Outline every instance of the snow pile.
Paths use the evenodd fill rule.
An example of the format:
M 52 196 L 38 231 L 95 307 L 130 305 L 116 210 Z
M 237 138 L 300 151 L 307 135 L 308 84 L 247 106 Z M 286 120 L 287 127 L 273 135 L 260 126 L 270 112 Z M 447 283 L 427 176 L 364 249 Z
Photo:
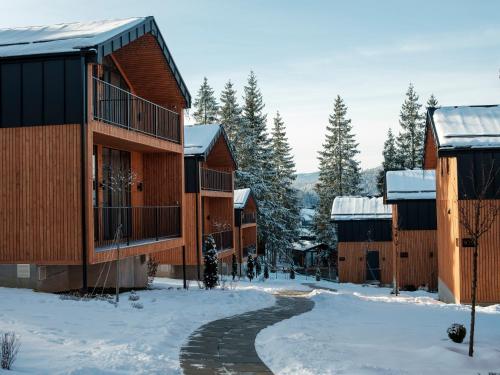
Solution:
M 15 28 L 0 29 L 0 57 L 39 54 L 44 54 L 70 52 L 85 48 L 93 47 L 108 40 L 118 34 L 144 21 L 144 17 L 138 18 L 130 18 L 118 20 L 108 20 L 98 21 L 69 23 L 46 26 L 35 26 Z
M 238 189 L 234 190 L 234 208 L 237 209 L 243 209 L 245 206 L 249 197 L 251 192 L 251 188 L 247 188 L 243 189 Z
M 457 322 L 469 326 L 470 308 L 465 306 L 447 305 L 436 300 L 434 294 L 423 292 L 405 292 L 399 297 L 390 296 L 390 289 L 349 284 L 334 284 L 321 281 L 320 285 L 337 288 L 338 293 L 318 290 L 314 294 L 315 308 L 310 312 L 279 323 L 260 332 L 256 341 L 256 348 L 259 355 L 275 374 L 354 374 L 358 375 L 373 374 L 484 374 L 500 372 L 500 306 L 480 307 L 477 316 L 475 358 L 468 357 L 468 339 L 458 345 L 448 339 L 446 331 L 450 324 Z
M 41 293 L 23 289 L 0 288 L 0 331 L 13 331 L 20 336 L 21 346 L 14 369 L 6 374 L 144 374 L 180 374 L 179 359 L 179 350 L 190 334 L 201 325 L 207 322 L 236 314 L 274 305 L 274 296 L 250 288 L 242 290 L 200 290 L 194 282 L 188 291 L 176 289 L 183 283 L 178 280 L 156 279 L 155 286 L 158 290 L 135 292 L 140 298 L 136 303 L 143 304 L 143 309 L 133 308 L 126 294 L 122 295 L 121 301 L 117 308 L 107 302 L 94 300 L 86 301 L 61 300 L 57 295 Z
M 495 148 L 500 147 L 500 106 L 465 106 L 445 107 L 437 108 L 433 114 L 433 121 L 440 148 Z
M 388 171 L 386 175 L 387 201 L 407 200 L 409 199 L 413 200 L 436 199 L 436 183 L 435 170 L 402 170 L 400 171 Z
M 384 205 L 382 197 L 370 197 L 348 196 L 335 197 L 332 208 L 331 219 L 335 221 L 354 220 L 379 219 L 392 219 L 392 210 L 390 205 Z

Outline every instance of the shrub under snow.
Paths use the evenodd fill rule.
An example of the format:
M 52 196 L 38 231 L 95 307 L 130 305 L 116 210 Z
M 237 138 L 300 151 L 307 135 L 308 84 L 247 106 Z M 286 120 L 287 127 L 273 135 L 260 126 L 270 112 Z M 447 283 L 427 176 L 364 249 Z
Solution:
M 447 330 L 448 335 L 451 340 L 457 343 L 462 343 L 466 335 L 466 328 L 462 324 L 454 323 Z
M 6 332 L 1 335 L 0 340 L 1 350 L 0 367 L 3 369 L 10 370 L 16 358 L 19 349 L 20 343 L 18 338 L 14 332 Z

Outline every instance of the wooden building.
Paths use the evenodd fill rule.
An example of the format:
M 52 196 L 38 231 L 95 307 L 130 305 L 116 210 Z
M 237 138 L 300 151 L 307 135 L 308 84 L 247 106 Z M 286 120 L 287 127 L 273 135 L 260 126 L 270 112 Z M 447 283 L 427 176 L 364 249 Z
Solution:
M 472 220 L 472 209 L 477 198 L 477 193 L 483 186 L 484 177 L 492 173 L 495 178 L 487 191 L 485 204 L 498 207 L 500 202 L 500 106 L 467 106 L 430 108 L 427 113 L 424 161 L 424 168 L 436 170 L 436 193 L 438 264 L 438 282 L 439 298 L 445 302 L 471 303 L 472 257 L 473 253 L 470 238 L 460 220 L 460 212 L 465 212 L 469 220 Z M 492 227 L 479 241 L 477 301 L 483 304 L 500 303 L 500 217 L 496 217 Z M 487 206 L 481 212 L 486 214 Z
M 183 139 L 183 111 L 190 106 L 190 95 L 153 17 L 77 23 L 0 30 L 0 171 L 3 186 L 0 195 L 0 283 L 4 285 L 35 288 L 39 290 L 59 291 L 97 285 L 104 286 L 104 277 L 98 278 L 104 267 L 110 266 L 106 286 L 114 286 L 116 258 L 120 258 L 121 285 L 127 287 L 144 286 L 147 280 L 145 268 L 148 254 L 175 248 L 184 245 L 182 227 L 184 178 Z M 122 234 L 119 241 L 114 240 L 119 226 Z M 121 252 L 117 253 L 115 242 L 120 242 Z
M 217 245 L 218 255 L 224 273 L 227 269 L 227 265 L 231 263 L 235 247 L 234 228 L 235 221 L 233 204 L 234 194 L 234 175 L 237 165 L 224 129 L 221 125 L 211 124 L 209 125 L 193 125 L 185 127 L 185 143 L 184 147 L 185 163 L 185 191 L 184 195 L 185 207 L 184 225 L 185 241 L 185 252 L 184 256 L 182 247 L 173 250 L 155 254 L 154 258 L 160 263 L 159 274 L 178 278 L 183 277 L 183 262 L 186 266 L 187 277 L 193 279 L 201 279 L 205 253 L 204 244 L 206 238 L 212 235 Z
M 234 228 L 235 234 L 235 248 L 239 264 L 245 263 L 250 253 L 253 256 L 263 256 L 264 254 L 258 252 L 257 229 L 257 207 L 256 202 L 249 188 L 239 189 L 234 191 L 234 208 L 235 224 Z
M 386 172 L 385 203 L 392 205 L 392 228 L 394 263 L 394 275 L 398 282 L 398 288 L 405 290 L 413 290 L 420 288 L 433 291 L 437 289 L 437 265 L 438 261 L 436 231 L 436 207 L 435 174 L 434 170 L 403 170 L 401 171 L 390 171 Z
M 391 229 L 392 223 L 392 214 L 390 205 L 384 205 L 382 197 L 339 196 L 335 198 L 332 209 L 331 220 L 336 224 L 338 259 L 338 276 L 340 282 L 363 283 L 375 283 L 384 285 L 391 284 L 393 280 L 392 237 Z

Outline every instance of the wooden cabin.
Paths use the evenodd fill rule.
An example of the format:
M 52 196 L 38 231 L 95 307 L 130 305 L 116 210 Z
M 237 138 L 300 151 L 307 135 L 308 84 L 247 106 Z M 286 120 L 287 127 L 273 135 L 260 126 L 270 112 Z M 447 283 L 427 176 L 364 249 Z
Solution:
M 460 212 L 465 212 L 468 220 L 472 220 L 472 209 L 477 199 L 477 192 L 484 186 L 483 179 L 491 172 L 495 177 L 486 192 L 486 204 L 497 208 L 500 204 L 500 106 L 462 106 L 431 108 L 427 111 L 424 163 L 424 169 L 434 169 L 436 174 L 436 192 L 438 267 L 438 284 L 439 298 L 443 301 L 455 303 L 471 303 L 472 260 L 473 250 L 470 238 L 460 220 Z M 492 228 L 479 240 L 477 301 L 483 304 L 500 303 L 500 217 L 497 216 Z M 487 208 L 483 208 L 482 214 L 486 212 Z
M 235 247 L 238 258 L 238 262 L 241 264 L 246 262 L 249 254 L 253 256 L 263 256 L 264 254 L 258 252 L 257 229 L 257 207 L 256 202 L 249 188 L 239 189 L 234 191 L 234 208 L 235 224 L 234 228 L 235 234 Z
M 392 205 L 392 233 L 394 252 L 394 275 L 400 289 L 407 290 L 415 290 L 419 288 L 432 291 L 437 290 L 437 265 L 438 261 L 436 231 L 436 207 L 435 174 L 434 170 L 403 170 L 399 171 L 390 171 L 386 172 L 385 203 Z
M 184 226 L 185 230 L 185 249 L 184 260 L 182 246 L 174 250 L 155 254 L 154 258 L 160 263 L 159 274 L 167 276 L 179 278 L 183 277 L 183 262 L 186 266 L 187 278 L 201 280 L 205 254 L 204 243 L 207 236 L 212 236 L 215 240 L 222 269 L 221 272 L 226 272 L 231 263 L 235 247 L 234 225 L 235 221 L 233 204 L 234 196 L 234 175 L 237 165 L 224 129 L 221 125 L 211 124 L 209 125 L 196 125 L 186 126 L 184 130 L 185 138 L 184 152 L 185 158 L 185 192 L 184 196 L 185 206 Z
M 335 198 L 333 203 L 331 219 L 336 225 L 338 260 L 338 272 L 339 282 L 362 283 L 372 283 L 385 285 L 393 283 L 393 273 L 392 234 L 391 230 L 392 222 L 391 206 L 383 204 L 383 197 L 340 196 Z
M 107 21 L 85 22 L 0 30 L 0 173 L 3 185 L 0 199 L 0 285 L 26 287 L 47 291 L 60 291 L 97 286 L 115 286 L 116 259 L 120 258 L 121 285 L 125 287 L 139 287 L 147 285 L 146 264 L 148 254 L 175 248 L 184 245 L 182 226 L 184 177 L 183 140 L 183 110 L 190 107 L 191 97 L 153 17 Z M 107 279 L 99 277 L 105 267 L 109 271 Z M 120 227 L 122 236 L 115 237 Z

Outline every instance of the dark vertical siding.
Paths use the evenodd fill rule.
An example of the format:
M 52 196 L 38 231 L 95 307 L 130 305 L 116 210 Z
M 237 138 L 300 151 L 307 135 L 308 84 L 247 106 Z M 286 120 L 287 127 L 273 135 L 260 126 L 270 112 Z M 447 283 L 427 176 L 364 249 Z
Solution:
M 185 193 L 196 193 L 200 191 L 199 170 L 198 159 L 190 157 L 186 157 L 184 160 L 185 172 Z
M 457 155 L 458 167 L 458 181 L 459 199 L 475 199 L 477 194 L 484 185 L 484 181 L 491 173 L 494 177 L 494 183 L 490 185 L 485 198 L 492 199 L 500 199 L 500 151 L 496 150 L 491 151 L 485 150 L 464 152 Z
M 29 59 L 0 62 L 0 127 L 6 128 L 13 127 L 43 125 L 54 125 L 74 123 L 81 123 L 83 114 L 82 95 L 82 74 L 80 56 L 68 56 L 64 57 L 41 59 Z
M 402 201 L 397 203 L 398 211 L 398 226 L 400 230 L 434 230 L 437 228 L 436 209 L 436 200 L 418 200 L 416 201 Z
M 350 221 L 341 221 L 337 222 L 337 233 L 339 242 L 353 242 L 376 241 L 392 241 L 392 224 L 391 220 L 352 220 Z

